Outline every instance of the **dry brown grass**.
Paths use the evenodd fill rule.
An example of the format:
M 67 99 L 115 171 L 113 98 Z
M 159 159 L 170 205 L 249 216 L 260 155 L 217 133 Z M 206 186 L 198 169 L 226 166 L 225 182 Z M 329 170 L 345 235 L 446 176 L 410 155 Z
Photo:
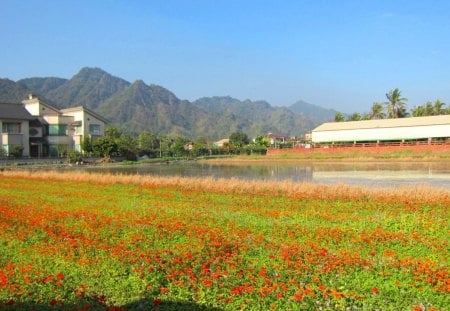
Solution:
M 303 199 L 310 198 L 336 200 L 356 200 L 360 201 L 373 200 L 379 200 L 389 202 L 424 203 L 438 203 L 450 207 L 450 190 L 446 188 L 419 186 L 409 186 L 392 189 L 378 188 L 371 188 L 344 184 L 330 185 L 307 183 L 297 183 L 290 181 L 253 181 L 233 179 L 196 178 L 180 177 L 163 177 L 136 175 L 108 174 L 77 172 L 42 171 L 2 171 L 0 176 L 11 178 L 23 178 L 45 180 L 59 180 L 79 182 L 87 182 L 99 184 L 133 184 L 148 187 L 166 187 L 180 189 L 186 191 L 205 191 L 215 193 L 244 194 L 251 195 L 298 198 Z

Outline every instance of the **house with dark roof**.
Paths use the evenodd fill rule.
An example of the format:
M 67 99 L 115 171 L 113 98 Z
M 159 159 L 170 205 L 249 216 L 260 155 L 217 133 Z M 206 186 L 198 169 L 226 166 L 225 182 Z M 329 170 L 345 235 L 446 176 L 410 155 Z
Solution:
M 94 141 L 100 137 L 104 136 L 105 127 L 108 122 L 106 119 L 94 112 L 82 106 L 65 109 L 60 110 L 42 101 L 36 97 L 30 94 L 29 99 L 22 101 L 22 104 L 0 103 L 0 127 L 1 131 L 0 142 L 0 155 L 12 155 L 14 150 L 22 149 L 22 156 L 40 157 L 55 156 L 61 156 L 69 152 L 73 151 L 82 152 L 81 146 L 84 138 L 89 137 Z
M 35 119 L 23 105 L 11 103 L 0 103 L 0 129 L 1 127 L 0 146 L 3 148 L 0 150 L 3 155 L 9 155 L 18 150 L 22 149 L 22 156 L 30 156 L 29 141 L 29 125 L 32 120 Z
M 31 114 L 37 118 L 35 135 L 31 135 L 30 140 L 31 156 L 60 156 L 70 151 L 82 152 L 81 146 L 84 138 L 89 137 L 94 141 L 98 138 L 104 136 L 105 127 L 108 122 L 106 119 L 94 112 L 82 106 L 64 109 L 58 109 L 47 104 L 38 98 L 30 94 L 29 99 L 22 101 L 24 106 Z M 40 122 L 41 131 L 38 130 L 39 125 Z

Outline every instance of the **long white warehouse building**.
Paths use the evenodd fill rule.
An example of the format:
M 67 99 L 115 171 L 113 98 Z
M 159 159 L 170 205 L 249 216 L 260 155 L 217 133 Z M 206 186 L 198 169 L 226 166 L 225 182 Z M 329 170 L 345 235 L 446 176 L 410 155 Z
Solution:
M 311 139 L 313 143 L 367 142 L 390 141 L 417 140 L 450 138 L 450 115 L 441 115 L 437 116 L 419 117 L 391 119 L 339 122 L 324 123 L 313 130 L 311 134 Z

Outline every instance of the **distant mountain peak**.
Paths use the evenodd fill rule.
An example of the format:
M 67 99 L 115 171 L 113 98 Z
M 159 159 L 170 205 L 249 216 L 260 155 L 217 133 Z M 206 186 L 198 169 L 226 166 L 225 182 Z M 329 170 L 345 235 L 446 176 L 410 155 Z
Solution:
M 138 133 L 144 130 L 165 134 L 180 135 L 192 138 L 203 136 L 212 139 L 227 137 L 235 131 L 243 131 L 250 136 L 262 135 L 270 132 L 283 135 L 299 135 L 314 127 L 315 123 L 302 114 L 298 114 L 285 107 L 274 107 L 264 100 L 253 101 L 249 99 L 241 100 L 229 96 L 204 97 L 194 102 L 178 99 L 176 95 L 169 90 L 159 85 L 153 84 L 148 85 L 141 79 L 137 80 L 132 83 L 112 75 L 98 67 L 83 67 L 69 79 L 53 78 L 26 78 L 17 82 L 0 79 L 0 101 L 19 102 L 26 98 L 29 93 L 33 93 L 58 108 L 63 108 L 83 105 L 114 122 L 118 126 L 126 128 L 130 132 Z
M 311 104 L 303 100 L 300 100 L 287 108 L 292 111 L 303 115 L 306 117 L 322 122 L 333 120 L 335 115 L 337 111 L 332 109 L 328 109 L 317 105 Z
M 79 70 L 78 74 L 86 74 L 97 73 L 106 74 L 110 75 L 106 71 L 98 67 L 84 67 Z
M 148 88 L 149 86 L 142 80 L 137 80 L 133 82 L 130 86 L 131 87 L 134 89 Z

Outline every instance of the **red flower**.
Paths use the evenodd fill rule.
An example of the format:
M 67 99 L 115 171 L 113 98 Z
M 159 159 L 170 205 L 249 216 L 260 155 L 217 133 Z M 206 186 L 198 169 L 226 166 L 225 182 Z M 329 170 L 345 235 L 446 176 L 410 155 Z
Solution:
M 294 295 L 294 299 L 297 301 L 301 301 L 303 299 L 303 295 L 299 293 L 298 293 Z
M 371 292 L 372 290 L 372 294 L 376 295 L 379 294 L 379 290 L 375 287 L 373 288 L 372 288 Z
M 162 300 L 158 298 L 153 300 L 153 305 L 157 305 L 161 304 Z

